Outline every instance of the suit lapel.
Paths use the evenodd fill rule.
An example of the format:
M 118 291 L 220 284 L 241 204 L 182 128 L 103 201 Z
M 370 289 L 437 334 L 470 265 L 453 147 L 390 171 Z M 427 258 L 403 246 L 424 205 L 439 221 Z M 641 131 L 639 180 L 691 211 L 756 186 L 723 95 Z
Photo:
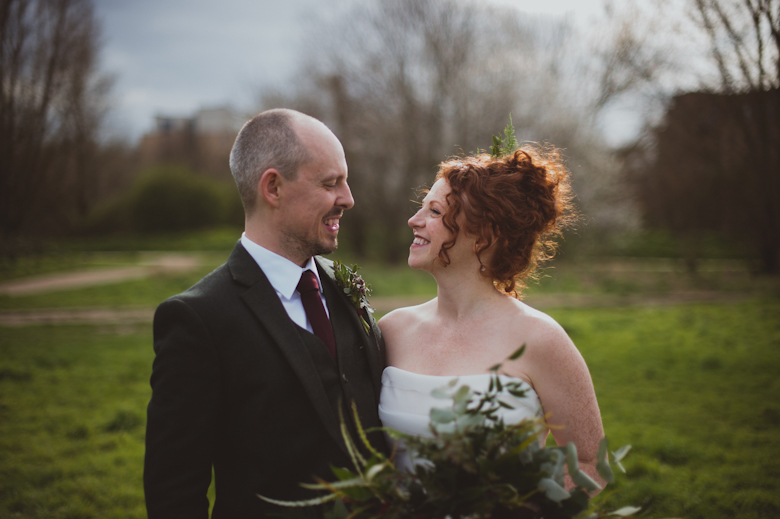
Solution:
M 343 289 L 336 284 L 332 262 L 319 257 L 315 257 L 322 282 L 337 346 L 357 342 L 361 352 L 365 352 L 370 367 L 372 383 L 377 396 L 381 389 L 381 375 L 385 366 L 383 353 L 377 340 L 378 336 L 375 323 L 371 320 L 372 327 L 370 336 L 365 333 L 357 310 L 343 293 Z
M 228 261 L 228 263 L 235 280 L 249 287 L 240 296 L 272 338 L 293 369 L 329 433 L 340 447 L 346 451 L 339 425 L 338 418 L 331 407 L 317 369 L 301 338 L 296 326 L 289 317 L 274 289 L 263 272 L 245 249 L 239 243 Z

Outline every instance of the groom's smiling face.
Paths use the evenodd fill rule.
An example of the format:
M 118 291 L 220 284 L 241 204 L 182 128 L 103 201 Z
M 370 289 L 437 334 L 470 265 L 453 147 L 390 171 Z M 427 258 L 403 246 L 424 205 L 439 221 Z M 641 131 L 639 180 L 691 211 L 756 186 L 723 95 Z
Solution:
M 337 138 L 321 122 L 306 122 L 296 125 L 296 133 L 307 148 L 313 160 L 301 166 L 295 179 L 284 182 L 283 189 L 285 200 L 282 206 L 283 215 L 281 219 L 284 247 L 299 265 L 305 263 L 311 256 L 333 252 L 336 248 L 340 219 L 344 211 L 352 207 L 354 202 L 347 180 L 347 165 L 343 149 Z

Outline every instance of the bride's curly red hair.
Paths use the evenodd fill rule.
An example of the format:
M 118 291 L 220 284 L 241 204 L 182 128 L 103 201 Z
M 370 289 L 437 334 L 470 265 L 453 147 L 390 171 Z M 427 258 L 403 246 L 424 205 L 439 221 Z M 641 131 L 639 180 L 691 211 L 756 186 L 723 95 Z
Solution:
M 483 274 L 492 277 L 494 284 L 499 290 L 518 298 L 528 279 L 532 278 L 539 264 L 552 258 L 556 250 L 556 238 L 563 230 L 572 226 L 577 219 L 568 172 L 557 149 L 526 145 L 509 155 L 499 158 L 486 154 L 452 158 L 440 164 L 435 180 L 444 179 L 452 190 L 447 196 L 449 206 L 443 217 L 443 223 L 453 236 L 443 244 L 438 257 L 446 267 L 450 262 L 448 251 L 454 246 L 461 228 L 457 218 L 463 213 L 462 227 L 465 233 L 477 237 L 475 254 L 485 269 Z M 490 264 L 484 263 L 481 256 L 490 246 L 494 249 Z

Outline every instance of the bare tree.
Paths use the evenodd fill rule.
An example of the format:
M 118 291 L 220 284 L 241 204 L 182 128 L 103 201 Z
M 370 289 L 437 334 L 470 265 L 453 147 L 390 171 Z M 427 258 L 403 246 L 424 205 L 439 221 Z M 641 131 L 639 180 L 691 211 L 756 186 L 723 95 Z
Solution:
M 369 236 L 382 236 L 389 261 L 401 259 L 409 242 L 406 220 L 414 210 L 415 189 L 432 180 L 436 164 L 451 155 L 489 147 L 491 135 L 503 129 L 510 112 L 521 140 L 547 140 L 565 147 L 594 140 L 584 128 L 588 118 L 581 117 L 580 102 L 556 84 L 556 69 L 566 53 L 569 29 L 562 23 L 525 17 L 515 10 L 493 8 L 480 3 L 455 0 L 389 0 L 364 4 L 333 24 L 318 30 L 315 48 L 302 70 L 298 92 L 264 96 L 264 106 L 289 105 L 326 119 L 344 144 L 351 173 L 350 180 L 357 202 L 344 225 L 358 254 L 367 252 Z
M 648 222 L 669 229 L 678 236 L 688 253 L 690 266 L 694 268 L 699 252 L 696 245 L 706 233 L 715 233 L 743 243 L 758 262 L 759 270 L 769 273 L 780 272 L 780 0 L 688 0 L 690 18 L 706 42 L 706 51 L 714 74 L 700 76 L 698 92 L 678 94 L 672 97 L 664 119 L 651 130 L 641 149 L 634 150 L 631 169 Z
M 95 161 L 98 127 L 105 108 L 105 95 L 111 83 L 97 75 L 98 27 L 90 0 L 0 0 L 0 148 L 0 227 L 4 241 L 30 228 L 57 229 L 58 223 L 86 214 L 91 200 L 96 168 Z
M 710 40 L 709 53 L 717 69 L 720 81 L 719 90 L 724 93 L 757 92 L 780 88 L 780 0 L 691 0 L 693 19 Z

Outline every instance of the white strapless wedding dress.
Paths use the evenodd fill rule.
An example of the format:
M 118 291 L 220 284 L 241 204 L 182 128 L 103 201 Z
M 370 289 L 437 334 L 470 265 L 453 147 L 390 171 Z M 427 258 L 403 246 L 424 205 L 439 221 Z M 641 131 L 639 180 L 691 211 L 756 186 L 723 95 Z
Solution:
M 439 376 L 419 374 L 389 366 L 383 371 L 379 408 L 379 417 L 383 425 L 411 435 L 424 436 L 432 436 L 429 427 L 429 416 L 431 408 L 447 408 L 453 405 L 452 399 L 434 398 L 431 394 L 434 389 L 445 387 L 453 378 L 458 378 L 458 386 L 467 385 L 473 390 L 485 392 L 489 387 L 490 374 L 481 374 L 454 376 Z M 525 419 L 533 419 L 543 414 L 541 403 L 537 394 L 524 380 L 523 387 L 526 391 L 524 398 L 517 398 L 508 394 L 502 395 L 500 399 L 511 405 L 513 409 L 500 408 L 499 412 L 506 423 L 517 423 Z M 398 467 L 409 469 L 414 465 L 402 442 L 398 442 L 395 461 Z M 501 374 L 501 381 L 519 380 Z M 391 445 L 394 440 L 387 438 Z

